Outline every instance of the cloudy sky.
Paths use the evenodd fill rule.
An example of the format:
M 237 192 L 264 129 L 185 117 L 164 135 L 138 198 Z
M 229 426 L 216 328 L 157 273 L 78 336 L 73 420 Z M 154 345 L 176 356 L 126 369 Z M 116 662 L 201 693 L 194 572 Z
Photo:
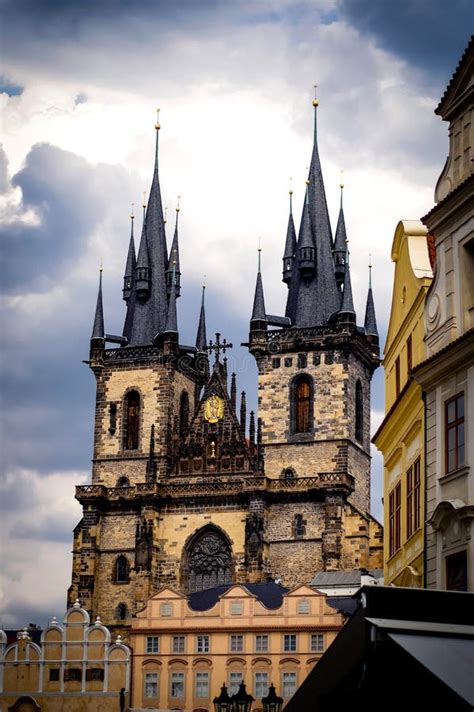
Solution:
M 95 380 L 81 360 L 87 358 L 100 259 L 104 265 L 106 328 L 109 333 L 121 333 L 124 311 L 120 288 L 129 234 L 130 203 L 139 206 L 152 176 L 155 109 L 161 107 L 160 168 L 164 204 L 168 206 L 170 234 L 177 196 L 181 195 L 180 229 L 183 291 L 179 304 L 181 341 L 194 342 L 200 285 L 206 274 L 209 333 L 219 330 L 237 345 L 246 338 L 252 299 L 259 237 L 263 247 L 263 274 L 268 312 L 283 313 L 286 287 L 281 283 L 281 261 L 287 218 L 289 177 L 293 176 L 295 215 L 299 215 L 311 149 L 313 84 L 318 84 L 320 150 L 329 204 L 335 227 L 339 196 L 340 170 L 344 170 L 346 223 L 350 240 L 354 294 L 360 322 L 366 295 L 368 254 L 372 252 L 375 299 L 382 339 L 386 333 L 392 277 L 390 246 L 398 219 L 420 217 L 432 207 L 434 185 L 447 155 L 447 127 L 432 113 L 464 49 L 473 18 L 471 0 L 177 0 L 2 0 L 4 74 L 0 79 L 4 142 L 0 157 L 1 209 L 3 399 L 1 508 L 2 548 L 1 623 L 9 628 L 63 614 L 70 577 L 72 530 L 82 514 L 74 498 L 74 485 L 89 481 Z M 233 362 L 240 383 L 255 404 L 256 369 L 243 349 L 234 349 Z M 378 426 L 383 410 L 383 376 L 380 368 L 374 379 L 373 426 Z M 373 512 L 381 515 L 381 466 L 374 452 Z

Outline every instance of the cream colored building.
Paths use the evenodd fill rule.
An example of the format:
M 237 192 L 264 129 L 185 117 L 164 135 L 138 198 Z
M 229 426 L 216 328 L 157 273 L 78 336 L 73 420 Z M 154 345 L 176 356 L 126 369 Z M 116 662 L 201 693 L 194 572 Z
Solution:
M 236 692 L 242 679 L 255 699 L 252 710 L 261 710 L 261 698 L 267 694 L 268 687 L 273 681 L 279 695 L 288 700 L 334 639 L 343 624 L 343 616 L 328 604 L 326 596 L 307 586 L 302 586 L 290 591 L 273 582 L 224 586 L 193 594 L 188 598 L 170 589 L 163 589 L 154 595 L 132 621 L 130 636 L 133 651 L 133 680 L 132 707 L 160 710 L 174 709 L 192 712 L 213 710 L 212 699 L 219 694 L 223 682 L 227 685 L 231 694 Z
M 425 358 L 426 352 L 424 341 L 424 306 L 426 294 L 432 280 L 432 271 L 429 256 L 427 229 L 419 220 L 403 220 L 398 223 L 393 240 L 391 258 L 395 265 L 391 310 L 384 357 L 385 389 L 385 417 L 372 441 L 382 453 L 384 462 L 384 580 L 386 584 L 420 587 L 424 586 L 424 481 L 425 463 L 424 440 L 424 409 L 421 388 L 411 375 L 412 369 Z
M 17 642 L 8 646 L 5 632 L 0 631 L 0 712 L 11 710 L 17 712 L 79 712 L 117 712 L 120 708 L 120 692 L 123 688 L 124 703 L 128 702 L 130 682 L 130 649 L 121 642 L 120 637 L 113 643 L 108 629 L 98 620 L 91 624 L 88 613 L 76 602 L 66 613 L 62 625 L 55 618 L 42 634 L 40 645 L 33 643 L 26 629 L 18 633 Z
M 474 40 L 471 40 L 435 112 L 449 123 L 449 155 L 435 190 L 435 206 L 422 220 L 435 239 L 436 257 L 433 282 L 427 296 L 425 307 L 425 322 L 427 357 L 417 368 L 414 375 L 422 387 L 426 403 L 426 521 L 426 581 L 428 587 L 474 591 L 474 545 L 472 533 L 474 522 L 474 223 L 474 129 L 473 120 L 474 98 Z

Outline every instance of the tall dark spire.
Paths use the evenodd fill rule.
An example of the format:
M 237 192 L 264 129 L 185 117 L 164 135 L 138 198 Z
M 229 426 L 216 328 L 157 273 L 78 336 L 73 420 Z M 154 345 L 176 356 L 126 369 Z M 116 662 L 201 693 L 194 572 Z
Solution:
M 235 413 L 236 409 L 237 392 L 236 383 L 236 374 L 232 372 L 231 377 L 231 383 L 230 394 L 231 406 L 234 413 Z
M 102 289 L 102 266 L 100 269 L 99 286 L 96 307 L 93 328 L 91 339 L 105 339 L 104 321 L 103 312 Z
M 344 185 L 341 179 L 340 188 L 341 192 L 340 199 L 340 207 L 333 249 L 335 273 L 336 281 L 339 288 L 341 287 L 344 281 L 345 265 L 346 243 L 347 239 L 345 223 L 343 207 L 343 193 Z
M 378 333 L 374 303 L 373 297 L 372 286 L 371 274 L 372 266 L 369 261 L 369 285 L 366 306 L 364 326 L 366 335 L 378 338 Z
M 168 263 L 166 244 L 165 229 L 160 187 L 158 166 L 159 133 L 160 125 L 158 120 L 155 126 L 156 133 L 155 160 L 153 176 L 146 213 L 143 232 L 137 259 L 135 287 L 137 298 L 130 316 L 129 343 L 133 345 L 152 344 L 158 334 L 163 332 L 166 325 L 168 310 L 168 304 L 165 273 Z
M 256 328 L 266 328 L 266 315 L 264 297 L 263 286 L 261 274 L 261 247 L 258 250 L 258 270 L 256 284 L 251 322 L 251 329 Z
M 198 327 L 196 339 L 196 348 L 198 352 L 202 353 L 206 353 L 207 341 L 206 327 L 205 306 L 205 291 L 206 287 L 203 284 L 202 290 L 202 294 L 201 307 Z
M 167 292 L 169 297 L 171 290 L 171 286 L 173 267 L 175 270 L 175 276 L 176 298 L 180 296 L 181 283 L 180 282 L 181 275 L 180 268 L 179 252 L 178 229 L 178 221 L 180 209 L 180 196 L 178 196 L 176 211 L 175 229 L 170 251 L 168 265 L 166 272 Z
M 300 270 L 293 270 L 288 297 L 286 314 L 295 326 L 313 326 L 325 324 L 331 315 L 340 309 L 340 295 L 336 284 L 332 251 L 332 235 L 318 150 L 317 135 L 317 113 L 318 101 L 314 98 L 314 142 L 308 178 L 307 194 L 299 232 L 297 248 Z M 314 250 L 314 267 L 310 251 L 311 238 Z M 309 261 L 302 259 L 307 253 Z M 303 247 L 307 247 L 308 253 L 303 251 Z
M 294 264 L 294 259 L 296 254 L 297 244 L 296 234 L 292 210 L 292 199 L 293 191 L 290 187 L 289 196 L 290 196 L 289 215 L 283 262 L 283 281 L 289 286 L 291 281 L 292 271 Z
M 241 391 L 240 412 L 240 424 L 243 435 L 245 436 L 246 428 L 246 395 L 245 391 Z
M 354 308 L 350 274 L 348 242 L 346 240 L 345 266 L 345 270 L 342 299 L 340 312 L 346 314 L 351 314 L 355 316 L 355 312 Z

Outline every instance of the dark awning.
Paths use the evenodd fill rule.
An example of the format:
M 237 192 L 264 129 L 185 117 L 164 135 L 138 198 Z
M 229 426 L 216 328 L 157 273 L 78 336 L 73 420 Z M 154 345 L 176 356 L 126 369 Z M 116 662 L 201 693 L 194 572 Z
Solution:
M 472 639 L 441 636 L 400 633 L 388 633 L 390 638 L 469 704 L 474 707 L 474 643 Z

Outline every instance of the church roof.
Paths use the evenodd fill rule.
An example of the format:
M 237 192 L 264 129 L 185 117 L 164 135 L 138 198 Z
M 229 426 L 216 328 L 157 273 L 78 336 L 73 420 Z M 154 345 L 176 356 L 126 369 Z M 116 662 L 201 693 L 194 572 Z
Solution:
M 290 590 L 273 581 L 260 583 L 239 583 L 238 585 L 244 588 L 258 600 L 267 608 L 273 609 L 278 608 L 282 605 L 283 597 Z M 218 601 L 222 595 L 236 584 L 233 583 L 224 585 L 190 594 L 189 599 L 189 606 L 194 610 L 203 611 L 212 608 Z

